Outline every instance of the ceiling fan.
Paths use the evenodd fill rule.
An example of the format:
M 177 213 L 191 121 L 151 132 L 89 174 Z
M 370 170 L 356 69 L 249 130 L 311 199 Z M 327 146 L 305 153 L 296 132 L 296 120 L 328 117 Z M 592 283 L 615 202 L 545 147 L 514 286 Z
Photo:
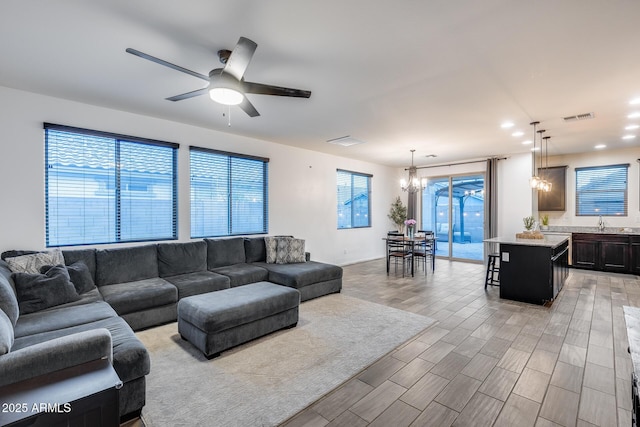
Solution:
M 218 56 L 221 63 L 225 64 L 223 68 L 217 68 L 210 71 L 208 76 L 187 69 L 131 48 L 127 48 L 126 52 L 159 64 L 204 80 L 209 83 L 207 87 L 167 98 L 166 99 L 172 101 L 178 101 L 209 93 L 212 100 L 225 105 L 237 105 L 251 117 L 255 117 L 260 115 L 244 94 L 255 94 L 307 98 L 311 96 L 311 91 L 289 88 L 244 81 L 243 76 L 257 47 L 256 43 L 246 37 L 240 37 L 238 42 L 233 51 L 225 50 L 218 51 Z

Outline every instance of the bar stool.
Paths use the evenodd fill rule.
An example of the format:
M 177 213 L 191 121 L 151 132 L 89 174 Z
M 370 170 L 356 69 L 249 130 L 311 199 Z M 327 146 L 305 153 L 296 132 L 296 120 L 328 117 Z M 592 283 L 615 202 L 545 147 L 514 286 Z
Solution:
M 500 255 L 495 253 L 488 255 L 487 271 L 486 275 L 485 286 L 485 291 L 488 285 L 495 286 L 499 286 L 500 273 L 499 264 L 499 259 Z

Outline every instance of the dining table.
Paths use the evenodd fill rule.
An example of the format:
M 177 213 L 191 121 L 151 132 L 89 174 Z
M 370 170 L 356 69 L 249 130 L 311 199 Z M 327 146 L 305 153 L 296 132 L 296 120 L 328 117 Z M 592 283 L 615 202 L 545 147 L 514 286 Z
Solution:
M 389 241 L 396 242 L 401 242 L 405 245 L 409 246 L 412 254 L 414 253 L 416 248 L 422 245 L 426 246 L 429 241 L 432 248 L 436 237 L 432 234 L 428 235 L 420 234 L 416 234 L 412 236 L 398 235 L 388 235 L 382 238 L 385 242 L 385 246 L 387 246 Z M 386 267 L 387 273 L 389 273 L 390 267 L 390 261 L 387 250 L 386 257 Z M 414 277 L 414 267 L 413 256 L 411 256 L 410 264 L 411 276 Z M 435 253 L 432 253 L 432 270 L 435 266 Z

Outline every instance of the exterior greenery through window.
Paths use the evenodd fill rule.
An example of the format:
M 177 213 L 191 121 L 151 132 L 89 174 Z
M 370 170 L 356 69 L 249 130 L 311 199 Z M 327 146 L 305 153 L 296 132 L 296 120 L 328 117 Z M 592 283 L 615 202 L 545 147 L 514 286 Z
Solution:
M 337 221 L 338 229 L 366 227 L 371 227 L 370 202 L 370 193 L 371 179 L 372 175 L 342 170 L 337 170 Z
M 46 243 L 48 247 L 59 246 L 177 239 L 177 144 L 45 123 L 45 187 L 46 209 Z
M 195 147 L 190 147 L 191 217 L 191 238 L 197 238 L 247 234 L 264 234 L 268 232 L 268 159 Z
M 628 172 L 629 164 L 614 165 L 594 167 L 576 168 L 576 216 L 627 216 L 627 210 L 628 206 L 627 193 Z

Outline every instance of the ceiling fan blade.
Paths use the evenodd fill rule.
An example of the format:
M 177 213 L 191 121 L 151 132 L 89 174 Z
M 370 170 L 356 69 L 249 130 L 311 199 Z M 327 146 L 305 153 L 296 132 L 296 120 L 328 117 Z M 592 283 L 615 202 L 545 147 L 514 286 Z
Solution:
M 192 71 L 180 66 L 176 65 L 155 57 L 139 51 L 135 49 L 131 48 L 127 48 L 126 52 L 142 58 L 173 69 L 190 75 L 199 78 L 208 82 L 209 81 L 209 77 L 199 73 Z
M 208 91 L 208 87 L 207 87 L 200 89 L 186 93 L 167 98 L 166 99 L 166 100 L 173 101 L 178 101 L 198 96 L 206 94 Z
M 241 36 L 238 42 L 228 59 L 224 68 L 224 71 L 234 76 L 237 80 L 241 80 L 257 47 L 257 44 L 251 40 Z
M 261 115 L 258 112 L 255 108 L 245 96 L 243 100 L 238 106 L 246 113 L 251 117 L 256 117 Z
M 309 98 L 311 95 L 311 91 L 275 86 L 251 82 L 242 82 L 243 88 L 245 93 L 249 93 L 267 95 L 271 95 L 293 97 Z

